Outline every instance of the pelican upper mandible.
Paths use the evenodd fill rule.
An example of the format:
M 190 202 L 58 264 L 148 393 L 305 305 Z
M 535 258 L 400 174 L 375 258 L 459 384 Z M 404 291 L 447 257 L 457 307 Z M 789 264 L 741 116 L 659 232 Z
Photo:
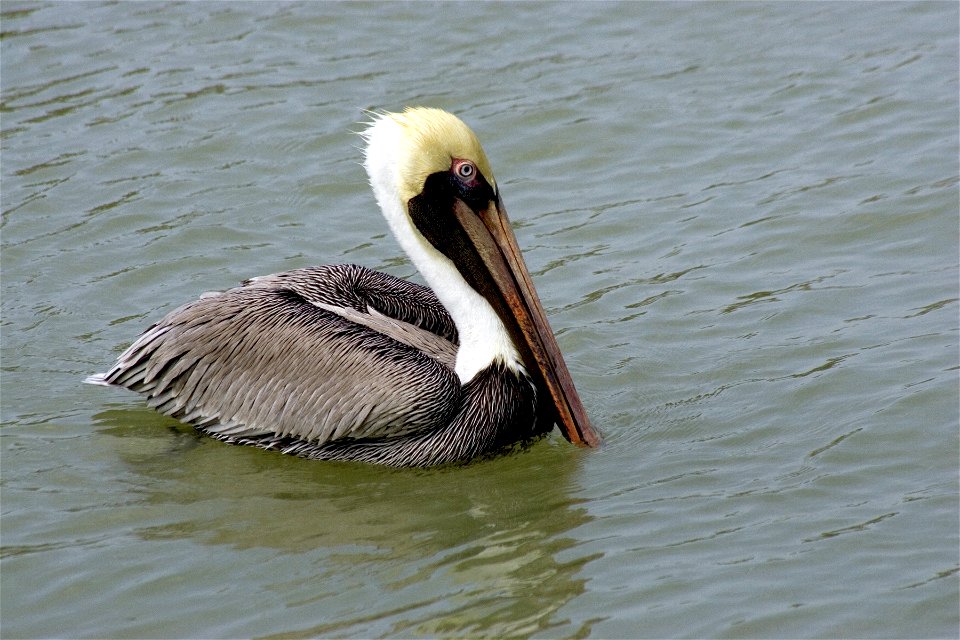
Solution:
M 310 267 L 250 279 L 234 289 L 206 295 L 174 310 L 144 332 L 106 373 L 91 376 L 87 382 L 125 387 L 146 395 L 148 405 L 220 439 L 318 459 L 359 461 L 397 466 L 423 466 L 464 462 L 550 430 L 555 422 L 570 443 L 596 447 L 601 439 L 588 420 L 521 255 L 488 160 L 474 133 L 455 115 L 433 108 L 410 108 L 400 113 L 378 113 L 362 134 L 366 144 L 364 165 L 377 201 L 394 235 L 426 282 L 428 288 L 353 264 Z

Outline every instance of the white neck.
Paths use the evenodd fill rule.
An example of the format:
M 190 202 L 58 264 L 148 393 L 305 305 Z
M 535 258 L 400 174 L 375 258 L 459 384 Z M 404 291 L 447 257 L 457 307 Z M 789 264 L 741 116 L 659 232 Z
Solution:
M 370 127 L 381 131 L 369 131 L 367 135 L 368 143 L 365 165 L 377 201 L 394 235 L 403 249 L 451 316 L 458 330 L 460 344 L 456 361 L 455 370 L 462 384 L 466 384 L 479 372 L 498 360 L 514 370 L 522 370 L 522 360 L 505 327 L 490 304 L 465 281 L 452 261 L 431 245 L 414 226 L 404 203 L 400 200 L 394 161 L 391 152 L 397 142 L 383 126 L 386 121 L 381 120 Z

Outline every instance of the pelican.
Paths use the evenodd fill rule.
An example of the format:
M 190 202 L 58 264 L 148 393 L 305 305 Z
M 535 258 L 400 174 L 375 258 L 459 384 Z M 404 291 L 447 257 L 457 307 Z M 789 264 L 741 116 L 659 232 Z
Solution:
M 144 331 L 107 372 L 89 377 L 86 382 L 130 389 L 146 396 L 148 405 L 220 440 L 263 447 L 314 459 L 356 461 L 396 466 L 427 466 L 467 462 L 548 432 L 556 423 L 570 443 L 598 447 L 601 438 L 589 422 L 523 260 L 487 158 L 475 134 L 457 117 L 439 109 L 416 107 L 397 113 L 377 113 L 361 135 L 366 143 L 364 163 L 374 195 L 391 230 L 429 288 L 353 264 L 317 266 L 252 278 L 227 291 L 211 293 L 176 309 Z

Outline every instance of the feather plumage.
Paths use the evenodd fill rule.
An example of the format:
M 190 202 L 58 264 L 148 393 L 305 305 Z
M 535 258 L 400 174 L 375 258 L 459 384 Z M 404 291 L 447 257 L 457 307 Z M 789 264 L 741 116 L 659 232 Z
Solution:
M 250 444 L 317 459 L 366 461 L 394 465 L 429 465 L 465 461 L 548 430 L 556 416 L 564 416 L 565 433 L 573 442 L 595 442 L 511 233 L 502 232 L 508 223 L 487 159 L 474 134 L 455 116 L 433 109 L 410 109 L 401 114 L 378 114 L 364 135 L 367 142 L 365 162 L 375 196 L 392 231 L 432 289 L 351 264 L 313 267 L 253 278 L 228 291 L 211 293 L 176 309 L 145 331 L 121 356 L 108 372 L 89 377 L 88 382 L 125 387 L 146 395 L 149 406 L 229 442 Z M 539 388 L 554 404 L 536 405 Z M 519 335 L 526 341 L 522 353 L 513 340 Z M 566 396 L 573 404 L 555 404 Z

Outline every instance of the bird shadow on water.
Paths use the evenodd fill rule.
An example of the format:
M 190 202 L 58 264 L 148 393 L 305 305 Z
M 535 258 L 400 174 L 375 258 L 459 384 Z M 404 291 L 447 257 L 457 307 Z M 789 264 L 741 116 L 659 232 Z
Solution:
M 364 581 L 391 594 L 394 601 L 415 600 L 415 604 L 392 609 L 380 603 L 345 616 L 311 620 L 309 615 L 275 637 L 302 637 L 333 634 L 477 635 L 521 636 L 557 626 L 556 611 L 585 590 L 584 566 L 599 555 L 576 549 L 579 540 L 570 532 L 593 519 L 577 495 L 578 454 L 555 435 L 494 458 L 462 466 L 430 469 L 392 469 L 372 465 L 320 462 L 219 442 L 151 411 L 115 408 L 94 415 L 100 437 L 105 437 L 130 474 L 128 480 L 147 508 L 143 522 L 132 526 L 144 541 L 179 540 L 240 550 L 268 549 L 299 558 L 310 567 L 314 584 L 362 572 Z M 305 606 L 322 605 L 323 593 L 305 596 L 300 585 L 295 598 Z

